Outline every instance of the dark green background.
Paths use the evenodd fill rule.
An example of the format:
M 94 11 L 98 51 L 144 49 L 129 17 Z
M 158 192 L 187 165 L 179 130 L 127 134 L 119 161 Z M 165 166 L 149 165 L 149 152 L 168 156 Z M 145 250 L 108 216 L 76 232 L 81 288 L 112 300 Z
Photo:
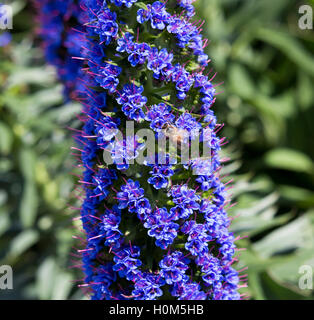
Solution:
M 232 227 L 236 234 L 249 236 L 237 243 L 248 250 L 241 252 L 239 268 L 248 266 L 249 286 L 242 291 L 248 293 L 252 299 L 312 299 L 314 295 L 311 290 L 300 290 L 299 285 L 300 274 L 298 269 L 303 265 L 314 266 L 314 144 L 312 140 L 314 136 L 314 81 L 314 30 L 299 30 L 298 23 L 300 5 L 313 2 L 281 0 L 197 0 L 198 15 L 207 21 L 203 30 L 211 41 L 208 49 L 214 71 L 218 72 L 214 82 L 221 83 L 215 109 L 220 122 L 225 122 L 223 133 L 230 141 L 223 152 L 233 160 L 223 169 L 235 180 L 232 191 L 237 205 L 229 211 L 234 216 L 241 215 L 234 220 Z M 9 47 L 0 49 L 0 244 L 0 265 L 9 264 L 14 268 L 14 290 L 0 292 L 0 299 L 82 299 L 82 293 L 75 285 L 75 280 L 82 278 L 82 273 L 68 266 L 79 264 L 70 254 L 76 244 L 72 236 L 78 233 L 79 223 L 71 220 L 77 214 L 69 207 L 80 205 L 72 193 L 75 183 L 75 161 L 70 149 L 73 142 L 68 126 L 75 127 L 79 125 L 76 116 L 81 107 L 75 103 L 62 104 L 62 86 L 56 81 L 53 69 L 45 64 L 34 33 L 34 11 L 26 1 L 11 1 L 15 10 L 13 35 L 14 39 Z

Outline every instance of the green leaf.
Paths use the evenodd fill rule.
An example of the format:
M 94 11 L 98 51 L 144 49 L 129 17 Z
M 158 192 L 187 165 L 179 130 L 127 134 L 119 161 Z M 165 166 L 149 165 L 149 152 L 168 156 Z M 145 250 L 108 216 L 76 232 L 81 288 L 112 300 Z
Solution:
M 259 28 L 256 34 L 257 38 L 266 42 L 270 44 L 280 50 L 289 58 L 300 68 L 306 73 L 311 74 L 309 75 L 314 76 L 314 60 L 313 55 L 306 51 L 298 41 L 287 33 L 268 28 Z
M 40 299 L 42 300 L 46 300 L 51 299 L 52 292 L 54 287 L 57 268 L 57 266 L 55 261 L 52 257 L 48 257 L 50 258 L 45 259 L 43 263 L 39 266 L 36 277 L 36 285 L 38 294 Z
M 71 274 L 59 271 L 56 276 L 53 289 L 52 291 L 51 298 L 53 300 L 65 300 L 68 298 L 71 291 L 72 287 L 73 286 L 71 282 L 73 278 Z
M 303 110 L 307 110 L 309 108 L 313 105 L 313 96 L 314 98 L 313 91 L 313 85 L 312 80 L 307 74 L 300 72 L 299 71 L 298 84 L 298 88 L 297 95 L 299 102 L 300 105 Z
M 306 207 L 314 207 L 314 192 L 310 191 L 310 190 L 294 186 L 286 185 L 279 185 L 279 190 L 281 195 L 288 200 L 294 202 L 298 203 L 299 206 Z
M 298 151 L 291 149 L 283 148 L 279 149 L 280 148 L 269 151 L 265 156 L 265 161 L 267 165 L 271 167 L 293 171 L 304 172 L 308 173 L 313 171 L 314 166 L 312 160 L 306 155 Z
M 254 84 L 250 76 L 242 65 L 238 64 L 233 64 L 230 66 L 229 73 L 230 78 L 229 80 L 231 87 L 232 90 L 243 98 L 247 99 L 251 98 L 254 94 L 255 93 L 255 89 Z
M 283 94 L 275 97 L 271 97 L 259 94 L 259 95 L 253 98 L 252 103 L 254 105 L 260 110 L 264 113 L 274 118 L 276 117 L 285 118 L 292 117 L 296 112 L 294 97 L 294 91 L 288 91 Z
M 10 221 L 8 211 L 7 213 L 4 209 L 0 208 L 0 236 L 5 233 L 8 229 L 10 225 Z
M 8 86 L 11 87 L 20 85 L 31 84 L 36 84 L 41 86 L 48 85 L 52 83 L 54 78 L 54 73 L 52 68 L 47 68 L 40 67 L 42 68 L 28 68 L 18 69 L 13 73 L 10 76 L 8 80 Z
M 19 160 L 20 168 L 25 179 L 30 181 L 34 181 L 35 179 L 35 166 L 36 158 L 35 154 L 33 150 L 27 149 L 26 148 L 21 150 L 19 156 Z
M 52 121 L 55 120 L 59 123 L 64 123 L 70 121 L 70 120 L 75 118 L 76 114 L 78 114 L 81 110 L 81 105 L 77 103 L 69 103 L 59 108 L 58 109 L 56 113 L 56 110 L 54 110 L 52 112 L 48 112 L 47 115 L 48 116 L 50 117 Z
M 280 281 L 284 283 L 289 283 L 298 289 L 299 280 L 301 275 L 299 272 L 300 267 L 304 265 L 309 265 L 314 269 L 314 247 L 309 247 L 307 248 L 302 248 L 295 253 L 297 254 L 292 254 L 288 257 L 281 262 L 283 263 L 277 263 L 270 267 L 272 274 Z
M 10 153 L 13 141 L 13 136 L 12 132 L 7 124 L 0 122 L 0 153 L 7 155 Z
M 244 208 L 234 209 L 233 215 L 238 217 L 231 223 L 231 231 L 239 233 L 245 232 L 248 236 L 253 236 L 266 230 L 276 226 L 279 226 L 287 222 L 292 218 L 290 213 L 279 215 L 281 216 L 275 217 L 278 210 L 274 205 L 277 201 L 279 196 L 275 193 L 273 193 L 263 199 L 256 201 L 248 201 L 240 205 L 245 207 Z
M 264 292 L 265 299 L 268 300 L 304 300 L 305 298 L 304 296 L 294 291 L 290 288 L 281 284 L 273 279 L 268 273 L 265 272 L 261 274 L 261 286 Z
M 255 272 L 251 272 L 249 268 L 248 273 L 248 280 L 250 293 L 252 297 L 253 298 L 257 300 L 265 300 L 264 292 L 263 291 L 261 285 L 261 279 L 259 273 Z
M 274 204 L 275 204 L 278 199 L 278 195 L 277 193 L 273 193 L 261 199 L 260 199 L 249 206 L 247 205 L 246 209 L 241 209 L 237 210 L 236 214 L 242 216 L 243 218 L 247 218 L 251 216 L 256 216 L 260 213 Z
M 18 14 L 18 13 L 22 11 L 26 5 L 26 2 L 25 1 L 17 0 L 16 1 L 12 1 L 12 3 L 10 5 L 12 6 L 13 14 L 14 16 Z
M 136 5 L 134 6 L 136 6 L 147 11 L 148 11 L 148 8 L 146 4 L 142 2 L 138 2 L 134 4 Z
M 39 233 L 33 229 L 29 229 L 21 232 L 14 238 L 10 244 L 9 250 L 8 253 L 8 260 L 19 258 L 23 253 L 31 247 L 38 241 L 39 237 Z
M 314 240 L 313 232 L 314 230 L 311 220 L 311 213 L 307 214 L 309 215 L 304 215 L 288 224 L 287 224 L 265 236 L 265 237 L 253 244 L 252 246 L 260 256 L 266 258 L 276 254 L 287 252 L 301 248 L 311 246 Z
M 33 226 L 34 223 L 36 219 L 37 214 L 38 202 L 39 202 L 38 193 L 36 186 L 33 182 L 26 181 L 26 183 L 24 187 L 22 198 L 20 204 L 19 213 L 21 221 L 24 227 L 27 228 Z

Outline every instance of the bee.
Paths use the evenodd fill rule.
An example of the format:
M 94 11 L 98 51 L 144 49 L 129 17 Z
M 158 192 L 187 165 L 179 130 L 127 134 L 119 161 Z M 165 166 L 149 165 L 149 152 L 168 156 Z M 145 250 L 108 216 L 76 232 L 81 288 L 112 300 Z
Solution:
M 189 135 L 188 131 L 183 129 L 178 128 L 174 125 L 168 122 L 162 126 L 162 131 L 165 136 L 175 145 L 176 145 L 181 149 L 183 142 L 184 144 L 189 136 Z

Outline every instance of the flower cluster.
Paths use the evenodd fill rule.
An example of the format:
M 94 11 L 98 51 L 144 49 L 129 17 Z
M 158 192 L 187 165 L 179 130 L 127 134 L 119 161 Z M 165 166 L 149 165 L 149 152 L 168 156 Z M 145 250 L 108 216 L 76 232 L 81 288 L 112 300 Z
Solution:
M 107 45 L 111 42 L 113 38 L 117 35 L 118 31 L 118 25 L 116 21 L 117 17 L 116 13 L 111 11 L 109 8 L 103 8 L 102 12 L 98 15 L 98 19 L 95 26 L 94 27 L 94 32 L 100 36 L 100 38 L 101 42 Z
M 118 129 L 119 123 L 118 119 L 114 119 L 108 116 L 106 116 L 101 119 L 101 121 L 97 122 L 95 131 L 97 138 L 97 143 L 101 148 L 105 149 L 116 135 L 118 134 Z
M 163 249 L 167 249 L 174 241 L 178 234 L 179 225 L 173 222 L 174 218 L 173 214 L 169 214 L 167 208 L 156 208 L 152 214 L 148 216 L 144 225 L 145 228 L 150 229 L 147 234 L 150 236 L 156 238 L 155 244 Z
M 136 300 L 155 300 L 163 295 L 163 292 L 160 287 L 164 285 L 164 281 L 159 275 L 155 275 L 151 273 L 143 273 L 141 279 L 135 283 L 135 288 L 132 292 L 132 293 L 136 298 Z
M 200 205 L 199 206 L 200 197 L 196 194 L 195 190 L 190 189 L 187 185 L 176 185 L 178 186 L 173 186 L 170 192 L 172 198 L 175 205 L 172 209 L 171 207 L 171 213 L 175 216 L 175 220 L 180 219 L 186 219 L 195 211 L 199 209 Z
M 94 300 L 110 300 L 112 294 L 110 290 L 110 285 L 111 287 L 112 282 L 115 282 L 117 277 L 115 272 L 113 270 L 113 265 L 112 263 L 108 263 L 108 264 L 100 266 L 97 274 L 93 275 L 92 279 L 93 287 L 94 294 L 92 298 Z
M 172 67 L 173 54 L 172 53 L 168 53 L 167 49 L 161 49 L 160 52 L 157 48 L 153 47 L 150 51 L 147 57 L 147 68 L 152 71 L 153 71 L 153 75 L 155 79 L 159 79 L 162 80 L 166 79 L 168 80 L 171 73 Z
M 213 190 L 214 201 L 203 200 L 201 205 L 200 210 L 204 215 L 205 221 L 205 226 L 207 231 L 213 240 L 220 244 L 219 252 L 221 256 L 224 261 L 230 262 L 235 252 L 234 238 L 232 234 L 228 230 L 230 223 L 226 212 L 223 207 L 226 199 L 225 198 L 224 189 L 222 184 L 214 178 L 214 182 L 216 182 L 216 185 Z
M 106 188 L 112 185 L 114 180 L 117 180 L 117 176 L 115 171 L 105 168 L 107 169 L 100 169 L 93 177 L 94 183 L 95 181 L 96 188 L 94 189 L 95 197 L 99 197 L 99 200 L 103 200 L 108 196 L 109 192 Z
M 222 268 L 219 259 L 215 257 L 208 253 L 206 253 L 203 255 L 198 257 L 197 260 L 197 264 L 201 266 L 201 270 L 204 274 L 202 278 L 206 284 L 206 285 L 210 286 L 214 285 L 215 286 L 220 286 L 219 284 L 223 278 L 222 273 Z
M 194 256 L 203 255 L 209 251 L 208 245 L 208 241 L 210 241 L 211 237 L 206 233 L 206 229 L 204 225 L 195 223 L 195 221 L 189 221 L 185 223 L 181 229 L 182 232 L 188 235 L 188 240 L 185 245 L 185 247 Z
M 159 1 L 155 1 L 152 5 L 147 5 L 147 10 L 145 9 L 139 9 L 137 15 L 137 21 L 142 24 L 143 23 L 149 21 L 151 22 L 151 27 L 154 29 L 162 30 L 166 27 L 166 23 L 167 23 L 170 17 L 170 15 L 166 10 L 165 3 Z
M 158 190 L 167 188 L 168 184 L 169 184 L 169 180 L 174 174 L 173 165 L 174 167 L 175 161 L 175 160 L 170 157 L 169 154 L 164 154 L 160 153 L 155 157 L 154 161 L 148 161 L 152 163 L 147 163 L 148 166 L 152 167 L 152 170 L 149 172 L 151 175 L 147 181 L 149 184 L 153 185 L 154 188 Z
M 165 289 L 178 300 L 238 299 L 239 276 L 237 271 L 231 267 L 235 253 L 234 236 L 229 230 L 229 221 L 225 208 L 227 201 L 225 188 L 219 177 L 221 140 L 216 134 L 217 120 L 212 109 L 215 99 L 216 92 L 210 78 L 202 74 L 209 61 L 204 49 L 207 43 L 202 37 L 200 23 L 190 21 L 195 12 L 192 0 L 178 0 L 172 5 L 170 14 L 167 9 L 167 2 L 144 1 L 138 4 L 139 9 L 132 8 L 129 12 L 137 12 L 137 16 L 131 18 L 127 13 L 137 0 L 81 0 L 78 33 L 68 31 L 64 44 L 72 56 L 81 53 L 84 65 L 83 88 L 79 98 L 83 105 L 82 118 L 84 125 L 77 139 L 81 152 L 81 160 L 84 171 L 80 181 L 86 195 L 81 208 L 81 218 L 86 240 L 81 252 L 85 276 L 84 285 L 88 287 L 93 299 L 116 299 L 155 300 L 163 296 Z M 180 155 L 172 159 L 169 154 L 155 153 L 142 165 L 131 166 L 145 145 L 136 137 L 123 136 L 116 141 L 117 136 L 124 132 L 123 124 L 128 120 L 133 120 L 138 128 L 152 128 L 157 136 L 186 132 L 193 140 L 198 134 L 211 150 L 211 161 L 204 159 L 193 159 L 186 165 L 181 165 L 178 160 Z M 58 10 L 64 14 L 68 11 L 66 2 L 56 1 Z M 56 31 L 60 36 L 60 28 L 50 28 L 51 35 Z M 193 176 L 192 169 L 198 169 L 201 175 Z M 107 154 L 111 162 L 103 161 Z M 170 44 L 163 49 L 161 43 Z M 118 283 L 123 278 L 123 286 Z
M 64 94 L 68 100 L 75 92 L 75 90 L 79 90 L 80 84 L 78 79 L 82 74 L 81 70 L 82 64 L 80 59 L 82 55 L 81 51 L 83 40 L 79 32 L 74 30 L 82 30 L 81 24 L 85 22 L 83 12 L 80 10 L 79 5 L 72 0 L 35 0 L 34 4 L 36 5 L 39 15 L 40 28 L 38 33 L 41 38 L 46 60 L 50 64 L 56 67 L 59 79 L 64 83 Z M 82 2 L 83 0 L 78 1 Z
M 186 46 L 192 50 L 194 54 L 198 56 L 198 62 L 203 66 L 207 66 L 208 62 L 208 56 L 204 52 L 204 46 L 202 35 L 200 34 L 199 27 L 188 21 L 195 13 L 191 0 L 179 0 L 178 5 L 186 10 L 186 15 L 173 15 L 173 16 L 166 11 L 165 4 L 159 1 L 154 2 L 152 5 L 147 5 L 147 9 L 138 9 L 137 21 L 142 24 L 150 20 L 152 29 L 164 30 L 165 28 L 170 33 L 175 34 L 178 41 L 178 46 L 181 48 L 185 48 Z
M 198 122 L 196 120 L 190 113 L 185 112 L 177 119 L 175 123 L 178 128 L 185 130 L 188 132 L 191 138 L 194 138 L 200 135 L 200 134 L 203 130 L 202 129 L 202 125 Z
M 146 146 L 142 143 L 138 142 L 136 137 L 127 136 L 124 140 L 115 140 L 108 146 L 110 154 L 111 154 L 111 158 L 114 164 L 116 164 L 117 169 L 122 170 L 126 170 L 129 168 L 130 164 L 134 164 L 134 159 L 138 158 L 139 152 Z M 110 160 L 106 162 L 109 163 Z
M 138 259 L 137 259 L 140 255 L 140 248 L 136 246 L 131 246 L 133 247 L 126 247 L 117 251 L 113 260 L 115 263 L 114 267 L 113 265 L 113 270 L 118 272 L 119 276 L 127 278 L 128 280 L 133 279 L 134 275 L 136 275 L 136 272 L 137 268 L 143 263 Z
M 175 117 L 171 112 L 171 107 L 167 105 L 164 103 L 159 103 L 161 104 L 151 106 L 151 107 L 147 113 L 145 119 L 150 122 L 150 126 L 154 131 L 158 132 L 163 129 L 164 125 L 167 123 L 171 123 L 174 121 Z
M 119 248 L 120 244 L 119 240 L 122 236 L 122 234 L 120 230 L 119 231 L 119 227 L 121 220 L 121 211 L 116 207 L 118 206 L 114 206 L 111 210 L 107 209 L 104 215 L 100 217 L 101 221 L 102 221 L 99 225 L 100 230 L 99 232 L 104 238 L 104 245 L 108 246 L 112 248 Z
M 152 48 L 149 53 L 145 55 L 147 62 L 147 68 L 153 72 L 153 77 L 161 81 L 171 82 L 175 83 L 175 86 L 177 90 L 177 99 L 184 100 L 187 96 L 187 94 L 193 85 L 194 81 L 193 77 L 186 71 L 184 67 L 177 63 L 174 67 L 171 63 L 173 59 L 173 54 L 168 52 L 166 49 L 161 49 L 159 52 L 157 48 Z
M 119 208 L 122 209 L 128 208 L 129 213 L 136 213 L 139 219 L 144 222 L 144 227 L 149 229 L 148 235 L 156 239 L 156 245 L 165 250 L 173 241 L 176 238 L 179 227 L 177 224 L 172 222 L 173 216 L 169 214 L 166 208 L 156 208 L 153 212 L 149 200 L 144 195 L 144 190 L 140 186 L 139 182 L 129 179 L 126 185 L 121 186 L 121 192 L 116 193 L 119 203 Z
M 143 120 L 145 116 L 144 111 L 143 113 L 142 108 L 147 102 L 147 98 L 143 96 L 142 95 L 142 94 L 144 90 L 143 85 L 139 87 L 133 84 L 126 84 L 120 92 L 119 92 L 117 100 L 118 104 L 122 105 L 122 110 L 125 115 L 130 119 L 132 119 L 138 121 Z
M 129 33 L 125 33 L 118 41 L 117 51 L 122 53 L 124 52 L 129 53 L 128 60 L 133 67 L 144 64 L 146 61 L 148 70 L 152 71 L 155 79 L 162 81 L 170 82 L 170 81 L 175 83 L 177 91 L 177 98 L 183 100 L 185 99 L 194 82 L 194 77 L 186 71 L 184 67 L 179 64 L 173 65 L 172 62 L 174 57 L 173 54 L 164 48 L 159 51 L 156 47 L 151 47 L 146 43 L 133 42 L 134 37 Z
M 178 251 L 176 251 L 166 256 L 164 259 L 160 261 L 159 265 L 161 269 L 160 275 L 164 278 L 167 284 L 170 285 L 180 282 L 187 282 L 189 278 L 188 277 L 185 273 L 188 268 L 186 259 L 184 259 L 183 253 Z
M 122 37 L 117 40 L 117 45 L 118 43 L 116 50 L 121 53 L 125 52 L 129 54 L 128 59 L 132 67 L 136 67 L 137 65 L 141 65 L 145 63 L 147 57 L 150 51 L 150 49 L 149 45 L 145 43 L 141 44 L 137 43 L 134 42 L 134 36 L 128 32 L 126 32 L 123 37 Z
M 200 285 L 197 283 L 192 283 L 180 282 L 182 283 L 175 284 L 173 287 L 171 294 L 176 297 L 178 297 L 178 300 L 207 300 L 207 296 L 205 292 L 201 290 Z
M 121 186 L 121 192 L 117 192 L 117 197 L 119 201 L 119 208 L 122 209 L 128 208 L 130 213 L 134 213 L 134 212 L 138 213 L 139 218 L 146 217 L 151 211 L 150 205 L 148 200 L 144 196 L 144 189 L 141 188 L 139 182 L 129 179 L 126 185 Z
M 100 84 L 101 87 L 108 90 L 110 94 L 111 93 L 114 93 L 119 83 L 119 76 L 121 73 L 122 69 L 119 67 L 109 62 L 105 66 L 101 68 L 99 76 L 98 74 L 96 80 L 98 80 Z
M 169 180 L 168 178 L 172 176 L 174 173 L 170 166 L 168 165 L 155 165 L 150 173 L 153 175 L 148 179 L 148 183 L 149 183 L 153 185 L 155 189 L 160 189 L 165 188 L 168 186 Z
M 195 14 L 195 9 L 192 3 L 196 0 L 176 0 L 178 1 L 178 5 L 182 8 L 183 8 L 188 12 L 186 13 L 189 18 L 194 16 Z

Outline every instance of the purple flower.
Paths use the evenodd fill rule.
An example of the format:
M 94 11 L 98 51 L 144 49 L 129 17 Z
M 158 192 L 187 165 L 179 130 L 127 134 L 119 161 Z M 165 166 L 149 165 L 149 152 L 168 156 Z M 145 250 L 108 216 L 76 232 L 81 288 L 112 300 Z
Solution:
M 4 33 L 0 34 L 0 47 L 4 47 L 8 45 L 11 42 L 12 38 L 11 34 L 8 32 L 2 32 Z
M 152 184 L 153 185 L 155 189 L 159 189 L 166 188 L 168 184 L 169 181 L 168 180 L 166 177 L 160 174 L 156 174 L 154 175 L 148 179 L 148 183 Z
M 151 215 L 151 206 L 148 199 L 146 198 L 140 198 L 136 203 L 136 210 L 138 217 L 142 220 L 146 220 L 147 217 L 150 213 Z
M 114 122 L 107 118 L 105 118 L 105 121 L 102 125 L 98 124 L 96 130 L 95 130 L 98 137 L 97 139 L 97 143 L 98 145 L 106 147 L 108 145 L 106 144 L 109 140 L 110 141 L 117 135 L 118 131 L 118 127 L 117 123 Z
M 95 196 L 99 196 L 99 200 L 105 199 L 108 195 L 109 193 L 107 189 L 117 177 L 115 171 L 109 170 L 111 169 L 100 169 L 98 173 L 93 178 L 96 185 L 96 187 L 94 191 Z
M 143 197 L 144 193 L 144 191 L 140 186 L 139 182 L 137 181 L 134 182 L 131 178 L 127 182 L 127 184 L 122 186 L 121 188 L 121 192 L 117 192 L 117 197 L 119 201 L 119 209 L 123 209 L 127 208 L 130 203 L 135 200 L 138 200 Z
M 178 297 L 179 297 L 178 300 L 206 300 L 207 296 L 205 292 L 200 290 L 200 285 L 196 283 L 190 283 L 184 282 L 182 283 L 176 283 L 173 287 L 171 292 L 173 296 Z
M 132 276 L 132 272 L 136 270 L 142 264 L 140 260 L 136 258 L 140 256 L 140 250 L 138 246 L 134 246 L 131 248 L 127 247 L 127 248 L 120 249 L 116 254 L 113 260 L 115 263 L 114 267 L 113 265 L 113 270 L 118 272 L 120 276 L 121 277 L 125 277 Z
M 118 45 L 116 50 L 119 52 L 123 52 L 127 51 L 128 53 L 131 52 L 131 47 L 132 49 L 134 44 L 133 42 L 134 36 L 128 32 L 126 32 L 123 37 L 118 39 L 117 42 Z
M 185 272 L 188 268 L 182 252 L 176 251 L 171 254 L 166 256 L 163 260 L 160 261 L 159 265 L 161 269 L 160 275 L 165 279 L 166 283 L 170 285 L 181 281 L 186 281 L 189 279 L 188 278 L 185 274 Z
M 191 138 L 192 139 L 196 139 L 194 138 L 199 137 L 202 131 L 202 126 L 191 114 L 187 113 L 183 113 L 176 121 L 175 123 L 178 128 L 185 130 L 188 132 Z
M 163 284 L 164 286 L 164 281 L 159 275 L 155 275 L 150 273 L 144 273 L 141 278 L 141 280 L 137 281 L 134 287 L 136 288 L 132 291 L 132 293 L 136 298 L 134 299 L 139 300 L 157 300 L 155 299 L 161 296 L 162 296 L 163 292 L 160 288 Z
M 132 85 L 128 84 L 124 85 L 123 90 L 118 93 L 117 101 L 121 106 L 122 104 L 122 110 L 128 118 L 138 121 L 141 121 L 145 116 L 144 112 L 142 111 L 142 107 L 147 103 L 147 99 L 146 97 L 142 95 L 143 89 L 144 91 L 143 85 L 139 87 L 133 84 Z
M 134 163 L 133 160 L 137 158 L 139 154 L 139 151 L 144 148 L 144 144 L 138 142 L 136 138 L 137 137 L 133 137 L 129 136 L 122 140 L 116 140 L 110 143 L 108 147 L 113 161 L 117 166 L 117 169 L 122 170 L 128 170 L 130 162 Z
M 150 52 L 150 48 L 148 44 L 144 43 L 142 44 L 137 44 L 137 43 L 133 45 L 132 51 L 128 58 L 128 61 L 131 63 L 132 67 L 136 67 L 139 63 L 141 65 L 145 63 L 146 59 Z
M 112 294 L 110 290 L 110 287 L 112 283 L 116 281 L 116 274 L 112 269 L 113 264 L 111 263 L 106 263 L 108 264 L 102 265 L 97 269 L 97 273 L 96 274 L 92 276 L 93 288 L 94 293 L 92 297 L 92 300 L 101 300 L 105 299 L 106 300 L 110 299 L 110 298 Z
M 167 49 L 163 49 L 159 52 L 157 48 L 152 48 L 147 58 L 148 59 L 147 68 L 152 71 L 154 72 L 154 78 L 159 79 L 161 75 L 162 77 L 163 75 L 166 79 L 168 77 L 169 73 L 172 68 L 172 64 L 171 63 L 173 59 L 173 55 L 172 53 L 168 53 Z
M 186 10 L 187 13 L 186 13 L 189 18 L 195 15 L 195 9 L 193 5 L 192 4 L 194 0 L 178 0 L 178 5 Z
M 116 22 L 117 15 L 109 9 L 105 7 L 102 11 L 102 13 L 98 15 L 98 19 L 97 21 L 94 29 L 95 33 L 99 35 L 102 42 L 103 42 L 107 45 L 111 42 L 112 38 L 116 36 L 118 32 L 119 28 L 117 23 Z
M 161 103 L 157 105 L 153 105 L 147 113 L 145 118 L 146 120 L 151 122 L 150 126 L 153 130 L 158 132 L 162 130 L 164 125 L 167 123 L 172 123 L 175 118 L 175 117 L 171 112 L 171 107 L 163 103 Z
M 172 79 L 176 84 L 176 88 L 178 91 L 177 96 L 180 100 L 184 100 L 186 96 L 186 94 L 190 89 L 194 83 L 194 79 L 189 74 L 181 65 L 177 64 L 176 65 L 172 73 Z
M 137 2 L 137 0 L 110 0 L 111 2 L 112 3 L 118 6 L 118 7 L 122 7 L 120 6 L 124 5 L 128 8 L 130 8 L 133 4 Z
M 151 19 L 151 7 L 152 9 L 151 5 L 148 4 L 147 7 L 148 10 L 143 9 L 139 9 L 137 13 L 137 20 L 140 24 L 144 24 L 142 23 L 146 22 Z
M 172 216 L 168 212 L 166 208 L 157 208 L 153 214 L 149 216 L 144 224 L 144 227 L 151 230 L 148 231 L 148 235 L 157 239 L 155 243 L 158 246 L 162 248 L 162 249 L 166 249 L 173 241 L 176 237 L 179 226 L 178 224 L 172 222 Z
M 155 189 L 162 189 L 167 187 L 169 182 L 169 178 L 174 175 L 173 165 L 175 162 L 175 160 L 170 158 L 171 157 L 167 154 L 157 154 L 155 158 L 156 159 L 151 159 L 152 164 L 146 164 L 152 167 L 152 170 L 149 172 L 152 176 L 148 179 L 148 183 L 153 185 Z
M 98 78 L 96 78 L 100 84 L 104 89 L 107 89 L 110 93 L 114 93 L 119 83 L 119 81 L 118 77 L 120 74 L 122 70 L 121 68 L 115 65 L 108 63 L 107 63 L 104 68 L 100 70 L 101 74 L 96 77 Z

